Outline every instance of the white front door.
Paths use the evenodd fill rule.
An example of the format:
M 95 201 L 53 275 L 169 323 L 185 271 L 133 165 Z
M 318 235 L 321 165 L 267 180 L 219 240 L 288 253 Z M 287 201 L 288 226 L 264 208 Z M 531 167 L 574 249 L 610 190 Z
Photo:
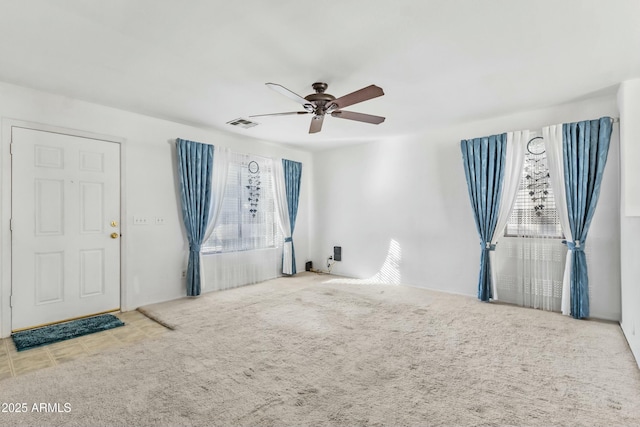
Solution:
M 12 127 L 12 296 L 12 331 L 118 309 L 120 304 L 120 147 L 117 143 L 25 128 Z

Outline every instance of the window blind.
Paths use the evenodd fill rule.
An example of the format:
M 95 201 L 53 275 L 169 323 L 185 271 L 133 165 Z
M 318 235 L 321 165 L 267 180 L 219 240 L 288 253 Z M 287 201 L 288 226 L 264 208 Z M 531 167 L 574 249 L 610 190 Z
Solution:
M 222 208 L 218 222 L 211 236 L 202 246 L 207 253 L 220 253 L 246 251 L 260 249 L 273 248 L 281 246 L 283 239 L 275 210 L 275 205 L 273 187 L 273 168 L 271 159 L 258 156 L 239 153 L 231 153 L 226 188 Z

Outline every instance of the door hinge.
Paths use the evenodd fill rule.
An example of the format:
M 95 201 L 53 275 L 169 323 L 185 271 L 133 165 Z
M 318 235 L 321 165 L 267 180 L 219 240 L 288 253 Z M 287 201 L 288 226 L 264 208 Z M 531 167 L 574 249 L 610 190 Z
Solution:
M 13 231 L 13 222 L 11 217 L 10 222 L 10 231 Z
M 13 155 L 13 143 L 10 143 L 10 155 Z
M 13 296 L 11 293 L 10 298 L 10 307 L 11 307 L 15 306 L 13 304 Z

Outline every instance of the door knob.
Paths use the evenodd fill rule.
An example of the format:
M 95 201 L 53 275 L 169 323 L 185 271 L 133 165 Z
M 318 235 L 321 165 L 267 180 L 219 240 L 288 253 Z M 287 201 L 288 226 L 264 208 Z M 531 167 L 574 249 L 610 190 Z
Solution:
M 113 239 L 117 239 L 119 235 L 119 234 L 115 232 L 113 233 L 109 236 Z

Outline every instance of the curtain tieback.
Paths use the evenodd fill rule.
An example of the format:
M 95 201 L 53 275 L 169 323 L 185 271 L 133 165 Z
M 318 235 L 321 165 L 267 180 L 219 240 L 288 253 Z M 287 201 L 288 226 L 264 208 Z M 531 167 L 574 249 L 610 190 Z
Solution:
M 197 244 L 191 244 L 189 245 L 190 251 L 196 252 L 200 252 L 201 250 L 201 245 Z
M 287 242 L 292 242 L 292 237 L 286 237 L 284 240 L 285 244 Z
M 480 242 L 480 244 L 483 248 L 484 249 L 491 251 L 495 251 L 496 247 L 496 244 L 492 244 L 491 242 Z
M 578 240 L 574 242 L 564 240 L 561 242 L 567 246 L 569 250 L 576 251 L 580 251 L 584 252 L 584 247 L 579 240 Z

